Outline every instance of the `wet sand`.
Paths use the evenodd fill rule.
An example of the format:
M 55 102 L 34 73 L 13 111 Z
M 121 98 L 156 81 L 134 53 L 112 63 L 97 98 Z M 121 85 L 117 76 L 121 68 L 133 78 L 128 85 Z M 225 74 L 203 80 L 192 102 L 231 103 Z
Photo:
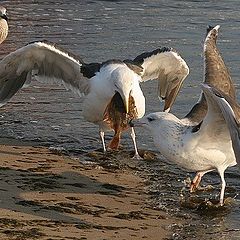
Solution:
M 51 151 L 43 147 L 0 145 L 1 160 L 0 173 L 0 190 L 1 194 L 0 203 L 0 239 L 42 239 L 46 240 L 69 239 L 146 239 L 168 239 L 172 236 L 167 227 L 179 221 L 158 210 L 151 209 L 148 205 L 148 197 L 144 178 L 140 177 L 135 166 L 136 160 L 125 160 L 129 163 L 124 167 L 116 167 L 116 162 L 107 164 L 103 154 L 95 153 L 90 153 L 88 162 Z

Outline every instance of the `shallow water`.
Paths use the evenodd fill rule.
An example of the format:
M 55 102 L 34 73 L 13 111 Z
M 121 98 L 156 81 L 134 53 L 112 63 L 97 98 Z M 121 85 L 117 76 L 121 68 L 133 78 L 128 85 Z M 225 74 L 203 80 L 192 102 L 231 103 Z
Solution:
M 179 1 L 175 0 L 120 1 L 83 1 L 12 1 L 0 1 L 8 9 L 10 32 L 8 39 L 0 48 L 2 56 L 32 41 L 44 39 L 59 43 L 63 47 L 81 56 L 86 62 L 95 61 L 102 61 L 112 58 L 132 58 L 145 51 L 150 51 L 162 46 L 168 46 L 176 48 L 189 65 L 190 73 L 181 90 L 172 111 L 180 117 L 185 115 L 198 98 L 200 90 L 199 85 L 203 77 L 202 43 L 204 38 L 207 25 L 221 24 L 218 45 L 229 68 L 235 84 L 239 88 L 238 70 L 239 62 L 239 35 L 240 31 L 239 16 L 239 4 L 238 0 L 222 1 Z M 213 185 L 214 190 L 198 193 L 189 197 L 184 182 L 189 177 L 193 176 L 164 159 L 159 155 L 156 161 L 142 162 L 144 173 L 149 181 L 149 191 L 152 197 L 151 203 L 153 207 L 163 209 L 186 220 L 189 224 L 182 226 L 170 226 L 174 234 L 173 239 L 240 239 L 239 221 L 240 217 L 239 198 L 240 189 L 239 180 L 240 175 L 236 168 L 229 169 L 225 172 L 227 185 L 226 196 L 230 198 L 230 203 L 224 208 L 207 207 L 203 202 L 209 198 L 217 200 L 220 188 L 218 175 L 214 173 L 207 174 L 202 181 L 204 185 Z M 98 137 L 98 128 L 94 125 L 85 121 L 81 115 L 82 107 L 82 99 L 65 90 L 62 86 L 41 84 L 34 82 L 29 88 L 22 90 L 5 106 L 1 109 L 0 118 L 1 137 L 17 139 L 43 144 L 47 146 L 62 147 L 67 150 L 79 154 L 102 147 Z M 142 86 L 147 100 L 146 112 L 159 111 L 164 105 L 157 100 L 156 83 L 148 82 Z M 138 142 L 141 149 L 155 150 L 151 140 L 144 131 L 138 131 Z M 132 144 L 129 135 L 124 134 L 123 148 L 132 150 Z M 110 139 L 107 135 L 106 142 Z

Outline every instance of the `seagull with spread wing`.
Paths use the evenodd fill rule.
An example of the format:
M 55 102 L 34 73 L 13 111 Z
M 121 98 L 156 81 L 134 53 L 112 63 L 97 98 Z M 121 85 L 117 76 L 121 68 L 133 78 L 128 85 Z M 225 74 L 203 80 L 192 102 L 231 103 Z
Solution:
M 186 125 L 179 119 L 171 113 L 161 112 L 152 113 L 140 119 L 132 120 L 131 127 L 142 126 L 148 130 L 149 130 L 154 140 L 155 145 L 164 156 L 187 170 L 200 172 L 204 174 L 213 170 L 217 170 L 221 178 L 220 206 L 224 204 L 224 195 L 226 183 L 224 177 L 224 173 L 227 168 L 240 163 L 240 108 L 233 99 L 213 87 L 212 87 L 204 83 L 202 87 L 204 96 L 206 99 L 208 107 L 207 113 L 202 122 L 201 126 L 197 129 L 193 126 Z
M 192 183 L 190 190 L 193 191 L 199 184 L 203 175 L 212 171 L 217 170 L 221 178 L 222 185 L 220 196 L 220 206 L 224 203 L 225 182 L 224 173 L 227 168 L 240 163 L 240 107 L 236 104 L 235 89 L 232 83 L 231 78 L 225 65 L 217 49 L 216 44 L 219 26 L 209 28 L 204 44 L 205 70 L 205 79 L 202 88 L 203 91 L 199 101 L 192 109 L 185 119 L 180 119 L 172 114 L 164 112 L 152 113 L 140 119 L 131 121 L 130 127 L 142 126 L 149 130 L 154 140 L 155 145 L 166 158 L 174 162 L 180 166 L 190 171 L 197 171 L 197 174 Z
M 24 84 L 29 83 L 33 76 L 38 80 L 53 80 L 63 83 L 67 89 L 70 89 L 77 93 L 81 96 L 85 95 L 85 99 L 83 105 L 83 114 L 86 120 L 99 125 L 99 131 L 105 153 L 106 149 L 104 138 L 104 132 L 111 130 L 115 131 L 114 136 L 109 145 L 110 149 L 118 149 L 121 133 L 129 128 L 128 120 L 142 117 L 145 112 L 145 99 L 142 91 L 140 87 L 140 83 L 146 81 L 156 79 L 159 81 L 159 96 L 165 100 L 164 110 L 169 110 L 174 102 L 178 92 L 184 80 L 189 73 L 189 69 L 186 63 L 176 51 L 171 48 L 162 48 L 141 54 L 133 60 L 111 60 L 101 63 L 93 63 L 87 64 L 79 57 L 66 51 L 55 44 L 45 41 L 41 41 L 31 43 L 7 55 L 0 63 L 0 104 L 4 105 Z M 136 144 L 134 131 L 132 127 L 131 134 L 135 149 L 135 156 L 139 157 Z
M 220 26 L 218 25 L 214 27 L 208 25 L 207 31 L 207 35 L 204 44 L 204 60 L 205 70 L 204 83 L 212 86 L 219 90 L 223 93 L 231 98 L 236 101 L 236 90 L 230 75 L 227 67 L 224 62 L 218 49 L 216 44 Z M 192 108 L 189 112 L 181 121 L 186 124 L 195 126 L 197 128 L 201 125 L 203 120 L 206 115 L 208 107 L 206 102 L 205 96 L 202 92 L 198 101 Z M 200 171 L 196 175 L 191 184 L 190 191 L 193 192 L 200 185 L 201 179 L 205 173 Z

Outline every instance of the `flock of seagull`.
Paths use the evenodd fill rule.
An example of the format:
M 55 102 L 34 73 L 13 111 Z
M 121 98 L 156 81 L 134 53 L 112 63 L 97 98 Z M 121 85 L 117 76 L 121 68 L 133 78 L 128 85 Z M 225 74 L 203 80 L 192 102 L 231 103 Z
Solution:
M 236 101 L 235 88 L 229 73 L 217 48 L 216 44 L 219 28 L 218 26 L 208 28 L 203 48 L 205 68 L 204 82 L 199 100 L 184 118 L 180 119 L 169 112 L 185 79 L 189 73 L 189 69 L 186 63 L 175 49 L 165 47 L 141 54 L 134 59 L 119 60 L 114 59 L 99 63 L 86 63 L 79 57 L 59 47 L 54 43 L 43 41 L 33 42 L 5 56 L 0 62 L 0 106 L 6 104 L 23 86 L 31 83 L 32 79 L 43 81 L 54 81 L 63 83 L 66 88 L 71 90 L 81 96 L 86 96 L 83 105 L 83 114 L 86 120 L 99 126 L 99 132 L 104 152 L 110 149 L 118 149 L 122 131 L 130 130 L 135 150 L 135 157 L 139 158 L 134 127 L 145 127 L 154 140 L 155 145 L 160 152 L 169 160 L 188 170 L 198 172 L 191 183 L 190 191 L 197 189 L 203 175 L 211 171 L 217 170 L 221 178 L 220 206 L 224 204 L 225 181 L 224 173 L 227 168 L 240 163 L 240 143 L 239 139 L 240 109 Z M 163 111 L 149 114 L 145 117 L 145 98 L 140 86 L 141 83 L 150 80 L 158 80 L 158 96 L 165 101 Z M 7 37 L 8 29 L 6 11 L 5 7 L 0 7 L 0 44 Z M 105 131 L 114 131 L 114 136 L 106 148 L 104 139 Z

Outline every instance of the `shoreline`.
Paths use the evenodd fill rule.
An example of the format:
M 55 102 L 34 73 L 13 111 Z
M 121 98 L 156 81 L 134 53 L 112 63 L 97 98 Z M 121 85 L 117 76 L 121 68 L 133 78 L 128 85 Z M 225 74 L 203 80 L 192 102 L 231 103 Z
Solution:
M 145 191 L 144 179 L 138 176 L 135 170 L 127 169 L 115 169 L 100 165 L 95 162 L 86 162 L 66 156 L 55 154 L 45 147 L 0 145 L 1 161 L 0 171 L 1 181 L 0 189 L 1 193 L 0 239 L 39 239 L 43 240 L 52 239 L 147 239 L 155 240 L 168 239 L 173 235 L 167 230 L 168 225 L 180 222 L 162 211 L 151 209 L 147 204 L 148 197 Z

